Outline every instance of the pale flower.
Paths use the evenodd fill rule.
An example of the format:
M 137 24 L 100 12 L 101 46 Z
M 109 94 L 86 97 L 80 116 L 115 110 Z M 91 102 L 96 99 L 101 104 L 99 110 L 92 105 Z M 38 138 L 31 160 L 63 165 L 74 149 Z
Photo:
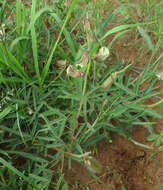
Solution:
M 66 71 L 67 71 L 67 75 L 71 76 L 72 77 L 79 77 L 83 75 L 85 73 L 75 68 L 71 65 L 69 65 Z
M 159 80 L 163 80 L 163 70 L 162 72 L 158 72 L 156 75 Z
M 98 54 L 95 55 L 95 59 L 96 57 L 98 61 L 105 61 L 108 57 L 110 53 L 108 48 L 104 46 L 100 48 Z

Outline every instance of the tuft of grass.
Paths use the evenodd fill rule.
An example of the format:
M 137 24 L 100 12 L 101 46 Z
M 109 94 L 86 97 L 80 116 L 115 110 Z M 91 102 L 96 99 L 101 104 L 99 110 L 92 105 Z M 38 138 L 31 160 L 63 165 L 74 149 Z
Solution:
M 2 188 L 29 189 L 68 189 L 68 185 L 64 179 L 63 169 L 65 161 L 68 165 L 71 169 L 71 160 L 75 160 L 84 165 L 84 161 L 89 159 L 91 153 L 86 150 L 106 137 L 111 142 L 109 133 L 113 131 L 122 135 L 141 146 L 146 146 L 131 140 L 131 131 L 134 123 L 142 123 L 152 134 L 151 125 L 149 121 L 149 116 L 160 118 L 160 114 L 143 104 L 144 100 L 160 94 L 153 86 L 157 81 L 156 70 L 162 59 L 163 53 L 153 64 L 153 58 L 156 52 L 149 36 L 142 27 L 150 24 L 150 22 L 138 22 L 130 24 L 116 25 L 112 22 L 118 13 L 123 13 L 124 6 L 121 6 L 105 17 L 101 17 L 103 13 L 99 7 L 104 6 L 106 2 L 100 4 L 96 1 L 86 1 L 84 8 L 80 6 L 80 1 L 74 0 L 71 5 L 66 4 L 66 1 L 54 2 L 49 2 L 32 0 L 32 2 L 25 4 L 21 0 L 17 0 L 10 4 L 5 1 L 1 2 L 0 19 L 0 27 L 4 23 L 5 33 L 1 31 L 2 37 L 0 43 L 0 146 L 0 160 L 1 166 L 0 176 L 2 183 Z M 113 42 L 136 26 L 152 52 L 151 57 L 140 75 L 135 78 L 131 74 L 126 76 L 126 71 L 133 65 L 124 65 L 122 60 L 118 58 L 118 62 L 111 63 L 108 59 L 104 61 L 99 61 L 95 59 L 98 53 L 99 48 L 105 46 L 111 48 Z M 66 72 L 67 66 L 60 70 L 57 64 L 57 60 L 66 60 L 67 64 L 75 67 L 80 59 L 84 50 L 88 50 L 88 63 L 83 70 L 85 73 L 82 77 L 74 78 L 68 76 Z M 111 81 L 109 87 L 103 89 L 102 85 L 108 78 Z M 116 33 L 110 44 L 106 44 L 106 39 Z M 142 89 L 139 86 L 145 82 L 148 82 L 147 87 Z M 112 77 L 114 73 L 118 73 L 116 78 Z M 82 15 L 84 22 L 79 19 Z M 109 24 L 114 24 L 108 29 Z M 117 122 L 114 126 L 112 121 Z M 145 119 L 144 123 L 140 120 Z
M 118 20 L 121 22 L 129 23 L 142 22 L 152 22 L 152 24 L 148 25 L 145 26 L 145 28 L 146 32 L 152 36 L 152 40 L 155 44 L 155 49 L 157 50 L 162 49 L 163 40 L 162 36 L 163 26 L 162 22 L 163 16 L 162 18 L 163 13 L 162 6 L 163 2 L 161 0 L 157 1 L 148 0 L 142 1 L 141 2 L 137 0 L 138 1 L 132 2 L 134 1 L 130 0 L 126 3 L 126 1 L 120 0 L 122 1 L 117 1 L 117 5 L 122 4 L 124 5 L 124 7 L 120 14 L 121 14 L 122 17 Z

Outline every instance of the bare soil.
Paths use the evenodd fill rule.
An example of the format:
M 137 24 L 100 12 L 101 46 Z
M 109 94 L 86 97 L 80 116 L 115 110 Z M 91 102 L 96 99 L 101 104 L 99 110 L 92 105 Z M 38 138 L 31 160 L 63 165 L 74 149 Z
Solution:
M 163 154 L 158 154 L 156 158 L 151 158 L 152 151 L 143 148 L 139 146 L 134 145 L 134 144 L 123 137 L 117 134 L 112 133 L 112 141 L 111 145 L 104 141 L 98 144 L 98 154 L 94 156 L 103 166 L 103 171 L 98 176 L 102 182 L 98 182 L 95 178 L 91 177 L 90 173 L 83 166 L 76 162 L 72 162 L 72 169 L 67 171 L 65 177 L 73 189 L 79 189 L 83 190 L 86 189 L 86 184 L 92 190 L 121 190 L 121 186 L 124 185 L 127 190 L 154 190 L 158 189 L 158 181 L 159 177 L 163 183 L 163 167 L 160 166 L 160 163 L 163 163 Z M 150 143 L 146 141 L 146 137 L 149 135 L 147 130 L 140 126 L 135 126 L 133 130 L 133 138 L 139 142 L 146 144 Z M 156 127 L 163 127 L 159 123 Z

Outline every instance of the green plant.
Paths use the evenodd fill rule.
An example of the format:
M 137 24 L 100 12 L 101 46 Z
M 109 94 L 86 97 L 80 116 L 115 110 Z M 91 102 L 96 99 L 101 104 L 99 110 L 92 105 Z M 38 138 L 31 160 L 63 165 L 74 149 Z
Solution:
M 157 146 L 161 146 L 159 145 L 163 144 L 163 131 L 160 131 L 160 134 L 151 134 L 147 139 L 150 141 L 155 141 L 155 145 Z
M 9 181 L 15 179 L 11 184 L 17 188 L 19 188 L 25 184 L 27 189 L 52 189 L 56 188 L 69 189 L 64 179 L 63 170 L 64 162 L 68 162 L 68 167 L 71 168 L 71 159 L 75 160 L 84 165 L 84 161 L 90 159 L 90 152 L 87 152 L 88 147 L 96 144 L 104 138 L 110 139 L 109 132 L 114 131 L 137 143 L 129 136 L 134 122 L 138 122 L 144 124 L 140 119 L 144 119 L 148 124 L 148 116 L 161 118 L 160 114 L 143 104 L 144 99 L 158 95 L 160 92 L 155 91 L 153 85 L 157 80 L 155 73 L 151 71 L 156 69 L 162 58 L 163 54 L 151 65 L 155 52 L 151 41 L 144 30 L 140 27 L 139 30 L 153 52 L 149 60 L 141 74 L 135 79 L 131 74 L 126 77 L 125 72 L 133 65 L 125 65 L 120 58 L 117 63 L 111 63 L 107 60 L 109 69 L 107 68 L 105 60 L 98 60 L 98 50 L 102 47 L 111 48 L 114 41 L 124 34 L 128 29 L 135 27 L 144 25 L 144 23 L 130 24 L 121 25 L 109 28 L 106 32 L 105 28 L 115 17 L 117 13 L 122 11 L 124 7 L 119 7 L 104 19 L 100 19 L 100 12 L 97 11 L 99 4 L 92 5 L 88 3 L 84 11 L 89 13 L 84 18 L 85 24 L 78 27 L 78 20 L 82 14 L 81 8 L 77 6 L 77 0 L 74 0 L 70 6 L 65 5 L 63 0 L 58 4 L 46 5 L 44 1 L 40 1 L 32 0 L 31 4 L 22 4 L 21 0 L 17 0 L 15 4 L 8 5 L 5 0 L 1 9 L 1 25 L 5 24 L 6 31 L 4 37 L 0 43 L 0 87 L 1 97 L 0 128 L 1 132 L 0 153 L 1 154 L 0 161 L 4 168 L 1 172 L 1 178 L 6 185 L 4 170 L 8 172 L 7 176 Z M 65 71 L 67 66 L 60 70 L 57 64 L 57 60 L 64 60 L 75 69 L 81 69 L 79 63 L 83 54 L 84 50 L 88 50 L 88 62 L 82 72 L 86 73 L 79 77 L 72 77 L 67 75 Z M 15 6 L 16 11 L 15 20 L 9 20 L 10 13 L 7 8 L 10 10 Z M 116 33 L 111 43 L 106 44 L 106 38 L 110 35 Z M 144 89 L 140 90 L 140 85 L 147 80 L 149 85 Z M 109 87 L 102 86 L 109 78 Z M 147 124 L 148 129 L 151 130 L 151 126 Z M 53 182 L 52 177 L 58 180 Z M 78 31 L 82 31 L 78 37 Z M 91 19 L 93 14 L 95 19 Z
M 161 183 L 160 179 L 158 180 L 159 188 L 161 190 L 163 189 L 163 187 Z
M 122 185 L 121 190 L 125 190 L 127 189 L 123 186 Z
M 137 0 L 138 1 L 132 2 L 134 1 L 130 0 L 128 2 L 121 0 L 122 1 L 117 1 L 116 0 L 117 4 L 123 4 L 124 6 L 124 7 L 120 14 L 123 16 L 119 19 L 119 22 L 131 23 L 140 22 L 151 22 L 151 25 L 147 25 L 145 26 L 145 30 L 152 36 L 152 40 L 155 42 L 156 46 L 155 48 L 158 50 L 163 47 L 162 46 L 163 42 L 162 33 L 163 26 L 162 21 L 163 17 L 162 19 L 163 12 L 162 7 L 163 2 L 161 1 L 155 1 L 149 0 L 141 1 L 141 2 Z M 137 43 L 139 43 L 139 36 L 137 33 L 136 37 L 137 39 Z
M 23 182 L 24 184 L 23 180 L 16 175 L 15 174 L 12 170 L 8 169 L 4 168 L 6 167 L 1 167 L 0 172 L 0 176 L 1 180 L 0 185 L 2 190 L 7 190 L 11 189 L 11 188 L 15 190 L 18 189 L 22 189 L 23 187 Z

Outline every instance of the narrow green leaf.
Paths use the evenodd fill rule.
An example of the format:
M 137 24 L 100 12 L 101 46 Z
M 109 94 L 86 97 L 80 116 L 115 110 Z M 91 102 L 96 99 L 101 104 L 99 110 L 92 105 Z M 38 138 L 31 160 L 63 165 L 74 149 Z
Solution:
M 121 190 L 125 190 L 127 189 L 123 186 L 122 185 Z
M 37 45 L 37 39 L 34 24 L 31 28 L 32 43 L 32 48 L 33 52 L 34 62 L 35 69 L 39 83 L 41 83 L 41 80 L 39 68 L 38 60 Z
M 158 182 L 160 190 L 163 190 L 163 185 L 161 184 L 161 180 L 159 178 Z
M 2 119 L 11 112 L 12 108 L 8 106 L 9 107 L 7 107 L 1 112 L 0 113 L 0 121 Z
M 63 173 L 58 180 L 57 185 L 55 189 L 58 190 L 60 189 L 61 185 L 62 181 L 63 183 L 64 178 Z
M 131 30 L 126 30 L 121 32 L 120 32 L 114 36 L 114 37 L 108 46 L 109 49 L 111 49 L 113 42 L 121 36 L 130 31 Z
M 45 66 L 44 67 L 41 75 L 42 83 L 43 84 L 49 70 L 50 65 L 53 57 L 53 55 L 57 47 L 59 41 L 66 25 L 72 13 L 72 12 L 76 5 L 78 0 L 74 0 L 71 5 L 68 12 L 65 20 L 62 27 L 58 37 L 56 41 L 49 57 Z
M 17 0 L 16 3 L 16 23 L 17 27 L 16 25 L 16 31 L 19 36 L 21 33 L 21 0 Z
M 141 84 L 145 81 L 146 77 L 147 76 L 149 72 L 148 72 L 153 58 L 155 54 L 155 52 L 153 52 L 151 56 L 148 61 L 148 62 L 145 66 L 144 70 L 140 76 L 139 77 L 136 83 L 136 88 L 135 89 L 137 95 L 139 91 L 139 88 L 140 84 Z
M 11 77 L 7 78 L 9 77 L 3 78 L 2 79 L 0 75 L 0 83 L 21 83 L 24 81 L 22 79 L 15 77 Z
M 17 36 L 19 37 L 21 34 L 21 27 L 22 29 L 21 22 L 21 0 L 17 0 L 16 3 L 16 28 Z M 22 57 L 21 51 L 21 47 L 19 43 L 16 48 L 16 57 L 19 62 L 21 61 L 21 55 Z
M 123 114 L 128 108 L 123 105 L 119 105 L 112 111 L 111 115 L 112 113 L 112 117 L 117 117 Z
M 102 41 L 108 36 L 111 34 L 116 33 L 114 32 L 119 32 L 119 31 L 134 27 L 141 25 L 144 25 L 142 23 L 139 23 L 135 24 L 130 24 L 117 26 L 107 31 L 104 35 L 100 40 L 101 41 Z M 148 23 L 143 23 L 146 24 L 150 24 Z
M 116 15 L 124 6 L 123 5 L 119 7 L 115 10 L 103 20 L 102 19 L 101 23 L 97 26 L 96 35 L 99 35 L 103 33 L 104 27 L 106 27 Z
M 41 182 L 45 183 L 48 182 L 48 179 L 34 174 L 29 174 L 29 177 L 36 180 L 37 182 Z
M 139 27 L 137 27 L 139 32 L 146 42 L 148 46 L 149 49 L 153 51 L 154 51 L 154 47 L 151 40 L 149 36 L 144 29 L 138 26 Z
M 27 177 L 22 173 L 14 167 L 8 162 L 4 160 L 4 159 L 0 157 L 0 163 L 4 164 L 3 165 L 11 170 L 16 174 L 22 178 L 27 181 L 29 181 Z
M 10 133 L 15 135 L 20 136 L 20 133 L 16 130 L 12 129 L 2 125 L 0 125 L 0 129 L 3 129 L 1 130 L 6 131 Z M 24 133 L 22 133 L 25 138 L 26 136 L 26 139 L 31 139 L 32 138 L 31 135 L 28 134 L 23 132 Z
M 28 40 L 30 38 L 26 36 L 21 36 L 13 40 L 9 48 L 10 51 L 12 52 L 14 48 L 18 43 L 19 42 L 22 40 Z
M 49 7 L 48 6 L 43 8 L 36 13 L 35 12 L 36 0 L 33 0 L 32 4 L 33 6 L 33 8 L 31 12 L 31 19 L 29 27 L 27 29 L 27 35 L 29 33 L 33 25 L 35 25 L 35 24 L 37 20 L 43 13 L 48 12 L 52 12 L 52 9 Z
M 1 43 L 0 45 L 0 55 L 2 59 L 3 57 L 3 61 L 5 65 L 13 70 L 17 75 L 21 76 L 21 78 L 22 78 L 27 82 L 31 81 L 30 80 L 26 72 L 25 71 L 23 66 L 21 66 L 21 65 L 11 52 L 5 48 Z
M 151 146 L 146 145 L 138 142 L 133 139 L 131 137 L 128 139 L 136 145 L 149 149 L 153 149 L 153 147 Z
M 7 0 L 2 0 L 4 1 L 1 1 L 0 15 L 0 23 L 3 23 L 3 17 L 5 10 L 7 6 L 7 2 L 8 4 Z
M 42 163 L 43 162 L 48 163 L 48 161 L 42 158 L 37 156 L 38 155 L 31 154 L 26 152 L 14 151 L 10 150 L 12 151 L 8 150 L 10 151 L 6 150 L 6 153 L 11 154 L 16 154 L 21 156 L 25 158 L 27 158 L 36 162 L 38 162 Z
M 69 32 L 68 32 L 66 28 L 64 28 L 63 32 L 68 45 L 69 45 L 70 51 L 72 54 L 74 58 L 76 56 L 76 52 L 74 43 Z M 60 18 L 59 18 L 57 14 L 53 13 L 50 14 L 55 18 L 58 23 L 60 27 L 61 29 L 63 25 L 63 23 Z
M 156 118 L 162 118 L 161 114 L 157 113 L 154 109 L 146 109 L 145 111 L 147 114 Z

